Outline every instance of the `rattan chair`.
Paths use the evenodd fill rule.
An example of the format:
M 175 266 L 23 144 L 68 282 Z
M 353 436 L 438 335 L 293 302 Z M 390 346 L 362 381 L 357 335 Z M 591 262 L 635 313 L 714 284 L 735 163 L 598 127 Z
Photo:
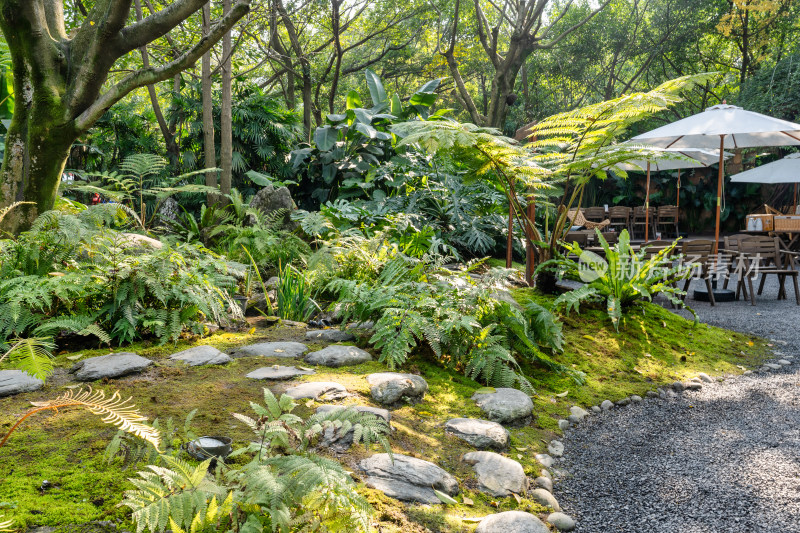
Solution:
M 581 209 L 574 208 L 576 209 L 570 209 L 567 216 L 570 221 L 572 226 L 577 226 L 584 227 L 591 230 L 597 228 L 602 229 L 608 226 L 611 223 L 607 220 L 598 223 L 587 220 Z

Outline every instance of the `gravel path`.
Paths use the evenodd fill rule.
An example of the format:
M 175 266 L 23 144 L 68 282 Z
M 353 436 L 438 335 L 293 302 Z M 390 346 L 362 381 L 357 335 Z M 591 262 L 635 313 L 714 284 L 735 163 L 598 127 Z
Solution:
M 795 357 L 793 364 L 780 371 L 730 378 L 721 383 L 705 384 L 700 392 L 685 392 L 675 400 L 651 400 L 590 417 L 584 424 L 567 432 L 565 455 L 556 468 L 563 468 L 567 475 L 557 483 L 554 492 L 564 510 L 577 518 L 577 532 L 682 533 L 800 533 L 800 365 L 800 312 L 790 291 L 789 300 L 776 301 L 777 283 L 768 284 L 754 308 L 744 301 L 720 304 L 714 308 L 699 302 L 690 302 L 704 322 L 779 340 L 775 349 Z

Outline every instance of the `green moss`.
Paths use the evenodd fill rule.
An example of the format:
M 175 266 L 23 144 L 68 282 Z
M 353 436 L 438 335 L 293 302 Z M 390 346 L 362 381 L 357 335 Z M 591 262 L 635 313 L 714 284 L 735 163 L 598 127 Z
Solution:
M 531 362 L 521 361 L 522 368 L 538 392 L 534 399 L 536 419 L 532 425 L 511 430 L 511 448 L 506 455 L 519 461 L 531 477 L 541 470 L 533 458 L 558 433 L 557 420 L 566 416 L 571 405 L 589 406 L 635 394 L 641 395 L 657 386 L 705 372 L 716 374 L 736 372 L 759 363 L 769 352 L 764 340 L 690 322 L 654 305 L 647 305 L 627 318 L 617 334 L 604 313 L 587 308 L 564 319 L 565 351 L 552 357 L 561 364 L 586 374 L 583 386 L 569 376 L 552 373 Z M 26 421 L 0 452 L 0 512 L 21 528 L 105 520 L 115 521 L 123 528 L 131 529 L 126 509 L 116 507 L 133 473 L 105 463 L 101 454 L 115 431 L 84 411 L 39 414 Z M 463 517 L 478 517 L 503 510 L 520 509 L 541 513 L 544 509 L 529 501 L 510 498 L 493 500 L 478 491 L 472 470 L 458 459 L 473 448 L 443 431 L 443 423 L 450 418 L 482 416 L 470 396 L 482 385 L 421 356 L 414 356 L 403 370 L 422 373 L 430 385 L 424 401 L 392 411 L 393 434 L 391 442 L 394 451 L 432 461 L 461 479 L 460 503 L 466 496 L 474 505 L 438 506 L 407 506 L 370 489 L 362 489 L 374 506 L 382 531 L 409 533 L 429 531 L 468 532 L 476 526 Z M 145 416 L 182 423 L 189 410 L 198 409 L 193 428 L 200 434 L 228 434 L 240 445 L 252 437 L 247 429 L 230 415 L 234 412 L 249 413 L 249 401 L 261 402 L 263 382 L 243 377 L 254 368 L 287 362 L 268 358 L 240 358 L 225 366 L 189 367 L 166 360 L 170 353 L 199 344 L 212 344 L 223 350 L 250 343 L 274 340 L 303 340 L 304 330 L 290 327 L 265 328 L 257 320 L 251 333 L 220 333 L 205 339 L 188 338 L 173 346 L 158 346 L 144 342 L 124 348 L 155 360 L 157 364 L 140 375 L 92 384 L 108 392 L 118 389 L 124 397 L 131 396 Z M 109 353 L 108 348 L 62 352 L 57 358 L 58 371 L 41 391 L 0 399 L 0 432 L 7 431 L 32 401 L 55 397 L 71 383 L 64 377 L 75 353 L 87 357 Z M 377 361 L 338 369 L 317 368 L 317 373 L 297 381 L 338 381 L 354 394 L 342 404 L 372 404 L 365 375 L 387 369 Z M 375 452 L 354 447 L 349 454 L 335 457 L 355 473 L 359 460 Z M 519 301 L 534 300 L 547 305 L 551 299 L 527 288 L 513 293 Z M 311 400 L 298 407 L 298 415 L 307 416 L 320 404 Z M 54 484 L 50 490 L 39 490 L 44 479 Z M 268 384 L 277 393 L 290 384 Z

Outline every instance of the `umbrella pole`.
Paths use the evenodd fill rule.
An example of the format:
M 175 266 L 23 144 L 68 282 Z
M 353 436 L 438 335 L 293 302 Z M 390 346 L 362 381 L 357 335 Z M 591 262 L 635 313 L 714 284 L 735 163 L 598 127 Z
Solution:
M 714 255 L 718 254 L 719 245 L 720 229 L 721 207 L 721 199 L 724 175 L 724 140 L 725 136 L 723 133 L 720 137 L 720 155 L 718 177 L 718 192 L 716 210 L 715 240 L 714 245 Z
M 680 198 L 681 176 L 680 169 L 677 169 L 677 177 L 676 200 L 676 208 L 677 212 L 676 217 L 676 234 L 677 232 L 676 238 L 680 236 L 679 226 L 680 212 Z
M 649 160 L 647 163 L 647 177 L 646 181 L 645 202 L 645 227 L 644 240 L 647 241 L 649 233 L 649 201 L 650 179 L 651 164 Z

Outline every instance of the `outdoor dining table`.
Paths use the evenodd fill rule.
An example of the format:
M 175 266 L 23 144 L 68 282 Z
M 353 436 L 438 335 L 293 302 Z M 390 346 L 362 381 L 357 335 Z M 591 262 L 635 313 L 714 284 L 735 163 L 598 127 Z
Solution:
M 787 251 L 791 251 L 795 252 L 800 251 L 800 233 L 795 230 L 791 231 L 778 231 L 774 230 L 764 231 L 765 230 L 759 231 L 745 230 L 740 233 L 757 236 L 761 235 L 773 237 L 776 236 L 780 238 L 781 246 Z

